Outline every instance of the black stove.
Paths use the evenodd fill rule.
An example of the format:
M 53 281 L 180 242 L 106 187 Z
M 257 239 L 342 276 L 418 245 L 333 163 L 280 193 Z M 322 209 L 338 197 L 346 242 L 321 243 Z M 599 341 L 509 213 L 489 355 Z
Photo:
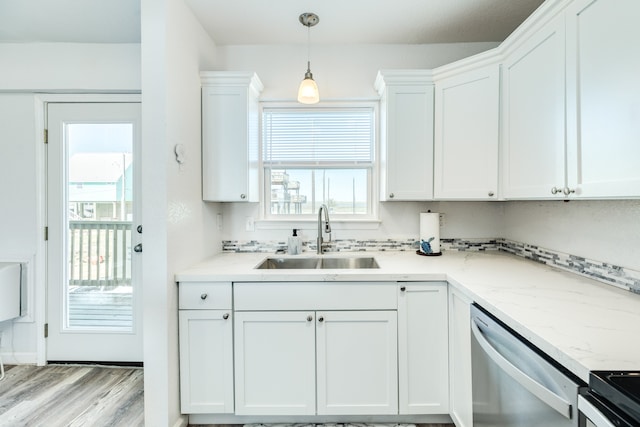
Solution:
M 640 371 L 594 371 L 590 372 L 589 391 L 592 403 L 597 404 L 600 410 L 611 419 L 613 424 L 617 426 L 640 426 Z

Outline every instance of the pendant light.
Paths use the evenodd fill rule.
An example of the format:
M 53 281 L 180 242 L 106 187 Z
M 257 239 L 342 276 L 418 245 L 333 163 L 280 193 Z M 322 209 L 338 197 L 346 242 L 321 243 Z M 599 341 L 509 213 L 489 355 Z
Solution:
M 300 84 L 298 92 L 298 102 L 305 104 L 314 104 L 319 102 L 319 93 L 317 85 L 313 78 L 310 68 L 310 62 L 309 58 L 310 54 L 310 27 L 315 26 L 319 21 L 319 17 L 313 13 L 304 13 L 299 16 L 300 23 L 308 28 L 308 53 L 307 70 L 304 76 L 304 80 Z

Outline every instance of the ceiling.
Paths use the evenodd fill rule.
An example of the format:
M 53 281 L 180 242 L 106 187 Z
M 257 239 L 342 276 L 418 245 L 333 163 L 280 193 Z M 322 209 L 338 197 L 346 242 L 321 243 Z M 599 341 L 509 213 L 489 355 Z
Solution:
M 301 12 L 313 12 L 319 15 L 320 23 L 311 29 L 311 43 L 330 44 L 416 44 L 466 42 L 498 42 L 503 40 L 544 1 L 542 0 L 279 0 L 185 0 L 217 45 L 242 45 L 307 43 L 307 30 L 297 20 Z M 140 0 L 0 0 L 0 42 L 78 42 L 101 43 L 140 43 Z

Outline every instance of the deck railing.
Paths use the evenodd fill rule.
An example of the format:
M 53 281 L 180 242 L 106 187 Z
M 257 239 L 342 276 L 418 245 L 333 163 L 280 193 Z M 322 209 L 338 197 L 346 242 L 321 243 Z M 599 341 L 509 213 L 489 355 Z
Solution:
M 69 224 L 69 285 L 76 286 L 87 286 L 114 287 L 122 285 L 131 285 L 131 237 L 132 223 L 127 221 L 85 221 L 71 220 Z

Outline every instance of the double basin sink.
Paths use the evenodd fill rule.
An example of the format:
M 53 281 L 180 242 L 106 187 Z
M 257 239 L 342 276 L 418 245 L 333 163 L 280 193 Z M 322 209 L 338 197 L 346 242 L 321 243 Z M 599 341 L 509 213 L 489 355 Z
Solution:
M 374 257 L 339 257 L 341 258 L 318 256 L 320 257 L 289 258 L 281 257 L 271 257 L 267 258 L 255 267 L 255 269 L 371 269 L 380 268 Z

